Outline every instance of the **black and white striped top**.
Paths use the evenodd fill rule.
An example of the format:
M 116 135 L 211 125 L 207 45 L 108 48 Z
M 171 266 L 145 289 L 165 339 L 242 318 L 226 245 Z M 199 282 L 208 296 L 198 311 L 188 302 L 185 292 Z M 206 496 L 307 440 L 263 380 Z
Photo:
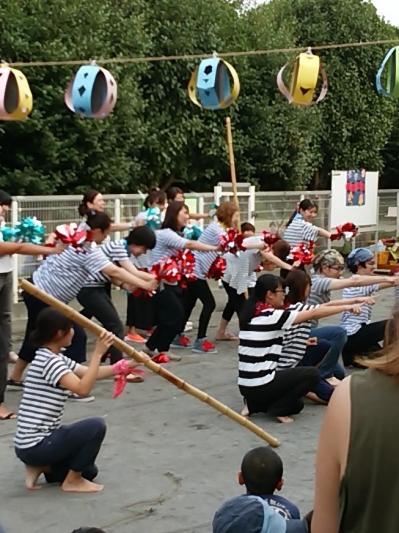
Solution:
M 214 251 L 203 252 L 199 251 L 194 251 L 195 261 L 195 274 L 198 279 L 205 279 L 213 262 L 214 262 L 218 255 L 218 253 Z M 198 240 L 198 241 L 209 245 L 218 246 L 220 243 L 220 236 L 225 232 L 218 222 L 215 221 L 210 223 L 204 230 Z
M 240 330 L 239 337 L 239 370 L 238 385 L 246 387 L 256 387 L 268 384 L 274 379 L 280 357 L 281 357 L 284 334 L 285 330 L 291 327 L 298 313 L 297 311 L 289 310 L 284 310 L 268 309 L 258 316 L 251 319 L 251 322 Z
M 353 335 L 359 331 L 363 324 L 367 324 L 371 322 L 372 306 L 368 304 L 363 304 L 359 315 L 356 315 L 347 311 L 344 312 L 341 317 L 341 321 L 340 325 L 345 329 L 348 335 Z M 352 287 L 344 289 L 342 295 L 344 299 L 372 296 L 380 288 L 378 284 L 371 285 L 360 287 Z M 369 342 L 373 342 L 371 338 Z
M 46 437 L 60 427 L 66 401 L 70 393 L 59 386 L 60 379 L 67 374 L 74 371 L 79 365 L 62 354 L 55 354 L 47 348 L 41 348 L 36 351 L 36 356 L 30 365 L 24 383 L 24 387 L 17 420 L 17 430 L 14 440 L 16 448 L 29 448 L 38 444 Z
M 322 275 L 317 275 L 312 276 L 311 281 L 312 282 L 311 291 L 307 301 L 308 304 L 313 305 L 319 305 L 330 302 L 331 298 L 331 284 L 333 280 Z M 311 321 L 312 327 L 317 327 L 318 323 L 318 320 Z
M 157 230 L 155 231 L 156 237 L 156 243 L 155 247 L 151 252 L 149 266 L 151 266 L 159 261 L 170 257 L 174 255 L 177 251 L 185 249 L 188 241 L 188 239 L 182 237 L 170 228 L 164 228 L 166 229 Z
M 109 241 L 101 245 L 100 249 L 101 249 L 106 257 L 112 262 L 117 264 L 122 261 L 129 259 L 129 254 L 127 248 L 126 241 L 122 239 L 117 241 Z M 100 270 L 95 276 L 90 276 L 89 280 L 85 283 L 84 287 L 100 287 L 110 282 L 110 279 L 104 274 Z
M 290 225 L 286 229 L 284 233 L 284 239 L 289 243 L 291 247 L 297 246 L 300 242 L 308 243 L 317 239 L 319 234 L 319 229 L 315 226 L 309 222 L 305 221 L 303 217 L 300 213 L 297 213 Z
M 284 335 L 282 353 L 278 363 L 277 371 L 297 366 L 304 357 L 307 346 L 307 340 L 309 339 L 312 326 L 311 321 L 306 321 L 292 326 L 286 330 L 285 329 Z M 287 309 L 291 310 L 302 311 L 312 310 L 318 307 L 317 305 L 310 305 L 299 302 L 292 305 Z
M 53 255 L 48 257 L 33 274 L 33 283 L 41 289 L 64 303 L 68 303 L 78 294 L 80 290 L 87 282 L 91 276 L 96 275 L 103 269 L 112 264 L 100 248 L 91 243 L 86 245 L 83 251 L 78 251 L 71 246 L 59 255 Z

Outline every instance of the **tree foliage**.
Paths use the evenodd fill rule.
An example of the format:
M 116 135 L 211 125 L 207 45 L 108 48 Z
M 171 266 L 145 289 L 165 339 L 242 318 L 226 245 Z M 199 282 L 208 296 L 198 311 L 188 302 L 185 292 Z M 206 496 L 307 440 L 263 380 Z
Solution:
M 207 189 L 229 176 L 224 135 L 224 120 L 228 113 L 233 119 L 237 173 L 241 181 L 250 180 L 265 189 L 305 188 L 318 175 L 315 185 L 326 186 L 331 169 L 363 166 L 382 171 L 386 162 L 391 187 L 397 173 L 399 128 L 397 103 L 377 95 L 373 86 L 375 73 L 388 48 L 374 46 L 320 52 L 329 76 L 330 90 L 326 101 L 307 110 L 289 106 L 276 89 L 275 78 L 279 68 L 293 55 L 277 54 L 230 58 L 239 73 L 242 88 L 238 102 L 227 111 L 210 112 L 195 108 L 188 100 L 186 90 L 189 77 L 197 63 L 190 61 L 168 61 L 107 66 L 118 80 L 118 102 L 113 114 L 105 120 L 87 120 L 72 114 L 63 105 L 63 92 L 75 67 L 24 68 L 34 94 L 34 111 L 26 122 L 0 124 L 0 186 L 15 194 L 77 193 L 91 185 L 105 192 L 135 192 L 152 184 L 182 181 L 195 190 Z M 0 39 L 3 61 L 67 60 L 71 59 L 168 55 L 280 48 L 398 37 L 398 31 L 379 19 L 373 6 L 360 0 L 278 0 L 259 6 L 243 0 L 159 0 L 150 3 L 145 0 L 85 0 L 3 0 L 0 4 Z

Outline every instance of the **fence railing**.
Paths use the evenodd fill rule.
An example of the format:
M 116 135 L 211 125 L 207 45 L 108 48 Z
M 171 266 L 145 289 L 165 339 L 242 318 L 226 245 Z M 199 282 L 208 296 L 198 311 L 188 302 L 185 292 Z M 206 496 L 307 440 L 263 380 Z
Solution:
M 242 221 L 253 220 L 257 230 L 273 227 L 277 229 L 283 228 L 287 220 L 295 208 L 299 199 L 305 196 L 313 199 L 318 203 L 319 209 L 315 224 L 325 228 L 329 228 L 330 212 L 330 191 L 287 191 L 255 192 L 254 187 L 247 187 L 241 194 L 239 189 L 239 199 Z M 81 199 L 81 194 L 72 196 L 14 196 L 9 221 L 14 225 L 23 218 L 29 216 L 36 216 L 46 227 L 48 233 L 52 232 L 57 225 L 78 219 L 77 207 Z M 379 218 L 377 227 L 362 228 L 360 233 L 356 240 L 356 245 L 369 245 L 381 236 L 396 235 L 398 224 L 397 203 L 399 190 L 379 190 Z M 143 208 L 143 196 L 139 194 L 120 194 L 118 195 L 105 195 L 106 209 L 115 222 L 127 222 L 133 219 Z M 208 212 L 214 202 L 229 197 L 229 193 L 221 190 L 219 186 L 212 192 L 186 194 L 186 200 L 191 210 L 197 212 Z M 30 276 L 38 263 L 36 259 L 31 257 L 14 256 L 14 298 L 18 299 L 18 278 Z M 324 247 L 327 243 L 320 240 L 320 245 Z M 395 212 L 394 216 L 388 216 L 390 212 Z

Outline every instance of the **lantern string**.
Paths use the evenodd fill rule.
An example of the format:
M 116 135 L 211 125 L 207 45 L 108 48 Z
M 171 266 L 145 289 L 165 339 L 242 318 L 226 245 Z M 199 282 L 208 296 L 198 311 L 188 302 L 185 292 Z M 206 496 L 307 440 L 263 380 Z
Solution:
M 167 61 L 176 61 L 183 60 L 188 61 L 192 60 L 209 58 L 214 56 L 214 52 L 210 53 L 184 54 L 179 55 L 136 57 L 118 57 L 92 60 L 66 60 L 52 61 L 12 62 L 2 61 L 3 66 L 18 67 L 49 67 L 82 65 L 90 63 L 104 64 L 123 64 L 146 63 L 151 63 Z M 365 41 L 346 43 L 339 43 L 300 47 L 266 49 L 243 51 L 235 51 L 216 53 L 219 58 L 235 57 L 246 57 L 278 54 L 297 53 L 309 51 L 338 49 L 351 48 L 357 48 L 369 46 L 383 45 L 399 43 L 399 39 L 388 39 L 384 40 Z

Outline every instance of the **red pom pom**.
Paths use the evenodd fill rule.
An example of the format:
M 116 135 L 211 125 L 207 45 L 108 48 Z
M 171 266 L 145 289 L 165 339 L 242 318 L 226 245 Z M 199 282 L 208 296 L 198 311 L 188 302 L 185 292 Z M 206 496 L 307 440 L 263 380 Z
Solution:
M 186 249 L 178 252 L 173 258 L 175 260 L 180 277 L 179 283 L 181 287 L 185 288 L 189 282 L 195 281 L 197 279 L 194 272 L 195 266 L 195 256 L 191 251 Z
M 225 272 L 227 266 L 226 261 L 223 257 L 219 256 L 214 260 L 208 272 L 207 276 L 208 278 L 218 280 L 222 278 Z
M 313 263 L 314 257 L 314 242 L 310 241 L 308 244 L 303 242 L 292 248 L 290 252 L 289 258 L 293 260 L 294 263 L 299 261 L 303 265 L 308 265 Z
M 225 253 L 229 252 L 235 255 L 239 255 L 239 251 L 245 251 L 245 247 L 243 245 L 244 236 L 240 233 L 234 228 L 229 228 L 231 229 L 227 229 L 225 233 L 221 235 L 220 240 L 221 249 Z
M 336 234 L 331 235 L 330 239 L 333 240 L 338 240 L 343 237 L 347 240 L 349 240 L 356 236 L 358 232 L 358 228 L 355 224 L 351 222 L 348 222 L 341 225 L 337 226 L 336 230 Z
M 276 233 L 269 232 L 267 231 L 263 231 L 262 233 L 262 237 L 264 241 L 267 245 L 271 246 L 281 239 L 281 237 Z
M 78 249 L 81 249 L 81 245 L 85 242 L 92 241 L 90 232 L 75 223 L 71 223 L 69 224 L 64 224 L 56 227 L 55 231 L 56 239 L 63 243 L 63 244 L 70 245 Z

